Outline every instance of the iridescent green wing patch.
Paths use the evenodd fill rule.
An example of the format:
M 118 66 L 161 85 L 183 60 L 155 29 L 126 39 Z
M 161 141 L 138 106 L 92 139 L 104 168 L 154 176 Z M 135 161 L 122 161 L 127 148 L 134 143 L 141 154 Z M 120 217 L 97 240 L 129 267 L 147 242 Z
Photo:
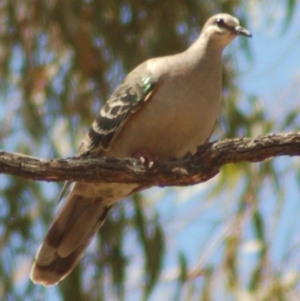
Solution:
M 107 150 L 110 146 L 110 145 L 122 128 L 124 124 L 131 115 L 138 111 L 141 106 L 148 100 L 154 91 L 155 83 L 149 75 L 140 79 L 134 78 L 126 78 L 113 94 L 100 111 L 99 115 L 93 123 L 89 132 L 82 144 L 78 152 L 78 156 L 90 154 L 96 154 L 103 150 Z

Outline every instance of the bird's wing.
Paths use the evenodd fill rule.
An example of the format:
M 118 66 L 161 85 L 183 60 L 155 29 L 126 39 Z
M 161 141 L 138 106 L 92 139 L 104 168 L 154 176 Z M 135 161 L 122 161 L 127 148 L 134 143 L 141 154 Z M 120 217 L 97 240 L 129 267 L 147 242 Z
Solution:
M 138 111 L 142 107 L 144 103 L 148 101 L 153 93 L 156 83 L 149 73 L 142 75 L 137 72 L 133 72 L 127 76 L 121 84 L 115 91 L 100 111 L 99 115 L 93 123 L 91 128 L 82 143 L 77 153 L 78 157 L 87 155 L 92 156 L 97 156 L 103 150 L 108 150 L 112 142 L 116 137 L 130 116 Z

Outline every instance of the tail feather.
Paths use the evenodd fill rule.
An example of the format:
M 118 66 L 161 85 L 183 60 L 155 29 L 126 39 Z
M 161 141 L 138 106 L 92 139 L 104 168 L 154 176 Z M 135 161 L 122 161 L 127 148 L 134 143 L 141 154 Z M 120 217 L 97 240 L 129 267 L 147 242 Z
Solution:
M 81 242 L 82 244 L 83 238 L 89 241 L 90 239 L 98 230 L 104 221 L 106 217 L 109 210 L 105 205 L 102 198 L 94 198 L 88 199 L 82 196 L 74 195 L 72 201 L 76 203 L 74 207 L 78 209 L 76 213 L 72 212 L 68 221 L 65 228 L 70 229 L 69 231 L 64 231 L 63 236 L 60 230 L 60 225 L 59 223 L 60 219 L 55 222 L 54 223 L 46 237 L 46 241 L 51 245 L 57 247 L 57 254 L 61 257 L 66 257 L 74 251 Z M 59 245 L 56 244 L 59 240 Z
M 42 284 L 46 286 L 56 284 L 70 273 L 81 258 L 85 249 L 90 243 L 95 234 L 103 224 L 112 206 L 119 200 L 129 195 L 136 188 L 136 184 L 100 183 L 94 184 L 80 183 L 76 183 L 64 204 L 55 219 L 44 241 L 37 252 L 30 276 L 33 282 L 37 284 Z
M 86 247 L 86 245 L 82 244 L 75 249 L 70 255 L 64 258 L 57 256 L 50 263 L 46 265 L 40 264 L 38 258 L 34 263 L 31 272 L 30 276 L 32 280 L 35 284 L 42 284 L 46 286 L 54 285 L 65 278 L 74 268 L 78 262 L 81 258 Z M 44 241 L 43 245 L 47 243 Z
M 101 197 L 88 198 L 77 194 L 71 193 L 52 225 L 43 243 L 38 250 L 31 272 L 30 276 L 33 282 L 37 284 L 50 285 L 54 285 L 68 275 L 73 269 L 82 256 L 85 249 L 90 243 L 95 234 L 103 224 L 109 212 L 112 205 L 107 206 Z

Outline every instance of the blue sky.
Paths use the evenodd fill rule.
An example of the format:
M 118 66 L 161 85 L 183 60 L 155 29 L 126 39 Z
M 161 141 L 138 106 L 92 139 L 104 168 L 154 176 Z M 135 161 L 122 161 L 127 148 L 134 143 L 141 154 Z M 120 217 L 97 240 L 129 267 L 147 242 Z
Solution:
M 221 238 L 229 232 L 233 230 L 226 221 L 234 220 L 233 211 L 235 204 L 234 194 L 238 189 L 232 192 L 228 190 L 219 198 L 208 197 L 210 191 L 214 189 L 217 182 L 217 177 L 207 183 L 185 188 L 160 189 L 156 187 L 145 192 L 145 206 L 154 206 L 160 211 L 160 219 L 165 225 L 165 229 L 168 236 L 167 247 L 167 255 L 165 261 L 166 271 L 162 276 L 163 301 L 167 298 L 169 291 L 168 281 L 176 272 L 177 256 L 179 251 L 183 252 L 187 258 L 191 268 L 201 262 L 218 261 Z M 288 31 L 282 33 L 283 23 L 279 7 L 267 13 L 275 17 L 272 23 L 268 23 L 269 20 L 264 18 L 262 11 L 251 12 L 253 16 L 253 22 L 249 24 L 248 28 L 253 34 L 250 45 L 253 58 L 250 62 L 244 55 L 239 52 L 239 41 L 234 41 L 225 51 L 237 51 L 237 69 L 239 76 L 238 83 L 242 89 L 242 93 L 257 95 L 263 108 L 269 117 L 283 118 L 284 114 L 295 107 L 300 100 L 300 85 L 296 83 L 300 78 L 300 18 L 294 17 Z M 273 238 L 274 248 L 274 260 L 278 268 L 284 259 L 283 245 L 292 228 L 296 227 L 297 217 L 300 211 L 299 204 L 299 190 L 294 172 L 290 172 L 287 178 L 279 178 L 286 192 L 283 215 L 279 217 L 281 221 L 276 229 L 276 233 L 270 234 Z M 272 185 L 265 187 L 261 194 L 260 205 L 266 217 L 270 219 L 270 224 L 275 218 L 277 205 L 274 201 L 274 191 Z M 130 278 L 134 300 L 139 300 L 132 282 L 140 280 L 141 254 L 137 253 L 135 248 L 128 248 L 127 252 L 136 258 L 130 269 L 132 273 Z M 260 248 L 251 239 L 250 230 L 240 258 L 245 258 L 246 266 L 250 267 L 256 251 Z M 299 159 L 282 158 L 276 160 L 276 166 L 279 171 L 292 166 L 299 167 Z M 153 295 L 152 300 L 161 300 L 162 293 L 157 291 Z M 55 299 L 56 287 L 48 290 L 52 296 L 51 300 Z M 241 106 L 248 108 L 245 97 L 241 97 Z M 128 234 L 128 241 L 135 243 L 136 238 Z M 49 188 L 57 184 L 45 184 Z M 299 4 L 295 16 L 299 15 Z M 199 254 L 205 249 L 204 255 L 199 256 Z M 228 207 L 224 206 L 224 202 L 228 202 Z M 299 237 L 295 244 L 299 244 Z
M 253 37 L 251 43 L 251 49 L 253 56 L 253 61 L 248 64 L 241 59 L 241 71 L 244 73 L 241 75 L 240 84 L 246 94 L 255 94 L 260 96 L 267 110 L 271 112 L 277 109 L 274 105 L 279 100 L 280 96 L 283 96 L 300 77 L 300 61 L 299 57 L 300 49 L 300 21 L 299 17 L 300 5 L 298 4 L 292 21 L 287 31 L 283 31 L 284 20 L 282 15 L 278 14 L 273 23 L 267 24 L 263 19 L 263 12 L 259 11 L 257 16 L 253 20 L 253 25 L 251 29 L 253 33 Z
M 242 90 L 240 106 L 249 108 L 243 95 L 256 95 L 264 111 L 269 118 L 278 118 L 279 123 L 274 125 L 274 133 L 280 128 L 279 124 L 287 113 L 297 107 L 297 103 L 300 102 L 300 87 L 298 83 L 300 79 L 300 18 L 294 17 L 287 31 L 283 32 L 283 18 L 278 7 L 277 14 L 272 15 L 273 21 L 269 24 L 264 18 L 263 11 L 257 12 L 248 28 L 253 34 L 250 44 L 252 56 L 252 62 L 238 51 L 239 47 L 238 41 L 234 41 L 225 51 L 237 51 L 236 59 L 239 76 L 238 82 Z M 182 251 L 187 257 L 190 267 L 196 266 L 200 263 L 217 262 L 219 257 L 221 238 L 235 229 L 230 228 L 230 221 L 235 218 L 233 214 L 234 200 L 230 199 L 238 189 L 233 192 L 225 191 L 223 195 L 216 198 L 207 198 L 208 193 L 217 182 L 216 178 L 207 183 L 185 188 L 172 188 L 163 199 L 161 189 L 152 189 L 145 193 L 151 205 L 151 199 L 161 199 L 155 205 L 161 213 L 161 218 L 165 224 L 165 229 L 169 236 L 167 244 L 168 250 L 165 263 L 167 270 L 161 279 L 170 279 L 175 271 L 174 266 L 176 266 L 178 251 Z M 278 178 L 285 192 L 283 204 L 276 203 L 275 190 L 271 181 L 265 187 L 260 194 L 258 205 L 267 220 L 267 232 L 272 248 L 271 257 L 275 270 L 280 270 L 283 264 L 286 264 L 285 268 L 292 276 L 295 260 L 300 254 L 293 250 L 292 256 L 286 258 L 290 245 L 299 246 L 299 235 L 295 235 L 292 229 L 295 229 L 300 211 L 298 184 L 296 178 L 295 170 L 299 165 L 299 159 L 286 157 L 276 159 L 275 166 L 279 173 Z M 244 261 L 241 269 L 245 272 L 250 270 L 255 262 L 256 252 L 260 250 L 259 242 L 253 240 L 251 230 L 245 228 L 245 242 L 241 249 L 240 260 Z M 292 171 L 282 177 L 280 172 L 292 166 Z M 170 287 L 162 285 L 166 297 Z M 161 292 L 153 295 L 152 301 L 161 296 Z M 299 4 L 294 15 L 299 16 Z M 281 205 L 283 209 L 281 215 L 277 214 Z M 287 242 L 293 236 L 294 242 Z M 266 133 L 258 131 L 257 135 Z M 229 200 L 228 206 L 223 204 Z M 223 212 L 226 207 L 228 212 Z M 200 256 L 204 249 L 204 255 Z
M 235 217 L 233 213 L 236 205 L 235 199 L 239 186 L 232 191 L 227 190 L 220 196 L 216 198 L 208 196 L 218 181 L 217 177 L 209 182 L 191 187 L 166 189 L 154 188 L 144 192 L 145 200 L 145 206 L 155 206 L 158 210 L 168 238 L 167 243 L 167 253 L 164 264 L 166 269 L 161 278 L 159 289 L 154 292 L 151 300 L 165 300 L 172 297 L 172 287 L 169 280 L 176 276 L 176 268 L 178 261 L 178 252 L 184 252 L 190 267 L 196 267 L 199 263 L 218 262 L 222 238 L 235 229 L 229 226 Z M 238 82 L 244 93 L 257 95 L 262 106 L 270 118 L 284 113 L 284 109 L 289 110 L 296 105 L 295 99 L 286 99 L 291 101 L 284 102 L 284 96 L 289 94 L 291 87 L 300 95 L 300 89 L 293 84 L 300 75 L 300 43 L 299 35 L 300 19 L 295 17 L 287 32 L 280 34 L 283 21 L 279 13 L 272 23 L 268 23 L 258 11 L 247 28 L 253 33 L 253 38 L 249 41 L 253 58 L 250 62 L 239 50 L 239 41 L 234 41 L 225 51 L 236 51 L 237 69 L 239 76 Z M 276 235 L 270 233 L 273 242 L 274 256 L 274 267 L 279 268 L 285 255 L 284 242 L 290 231 L 291 227 L 295 226 L 296 217 L 299 212 L 298 200 L 299 190 L 293 173 L 289 173 L 290 179 L 283 178 L 282 183 L 287 192 L 283 205 L 285 209 L 276 228 Z M 129 243 L 125 249 L 128 255 L 134 258 L 128 272 L 131 276 L 128 284 L 131 289 L 131 300 L 140 300 L 138 291 L 141 275 L 142 256 L 134 246 L 137 242 L 135 236 L 129 233 L 127 238 Z M 245 242 L 241 250 L 240 259 L 244 261 L 243 270 L 251 269 L 253 263 L 255 263 L 256 253 L 260 248 L 259 244 L 251 239 L 252 235 L 251 230 L 245 229 Z M 262 191 L 259 205 L 266 218 L 274 222 L 277 208 L 272 185 L 271 184 Z M 288 167 L 294 159 L 282 158 L 275 161 L 279 170 Z M 245 108 L 249 107 L 242 93 L 240 105 Z M 54 297 L 56 288 L 51 288 L 48 292 Z

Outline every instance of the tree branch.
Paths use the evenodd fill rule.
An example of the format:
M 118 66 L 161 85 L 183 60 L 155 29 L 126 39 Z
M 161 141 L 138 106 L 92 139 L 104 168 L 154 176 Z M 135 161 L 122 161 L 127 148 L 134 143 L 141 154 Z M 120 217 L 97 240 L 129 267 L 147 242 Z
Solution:
M 0 173 L 9 174 L 34 180 L 45 181 L 63 181 L 68 180 L 72 181 L 99 182 L 138 183 L 147 186 L 183 186 L 190 185 L 206 181 L 216 175 L 222 166 L 229 163 L 236 163 L 245 161 L 252 162 L 256 162 L 263 161 L 269 158 L 286 155 L 291 156 L 300 156 L 300 131 L 288 133 L 271 134 L 254 138 L 246 138 L 226 139 L 201 145 L 196 154 L 190 157 L 181 159 L 162 162 L 155 162 L 153 166 L 149 168 L 136 159 L 94 158 L 80 158 L 52 159 L 48 160 L 31 157 L 20 154 L 0 151 Z

